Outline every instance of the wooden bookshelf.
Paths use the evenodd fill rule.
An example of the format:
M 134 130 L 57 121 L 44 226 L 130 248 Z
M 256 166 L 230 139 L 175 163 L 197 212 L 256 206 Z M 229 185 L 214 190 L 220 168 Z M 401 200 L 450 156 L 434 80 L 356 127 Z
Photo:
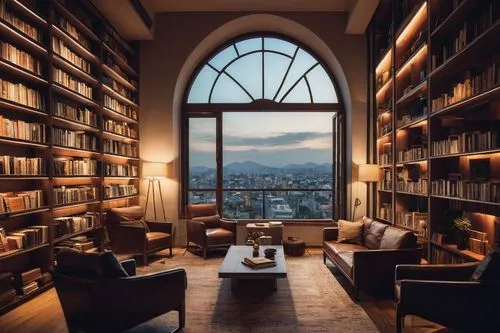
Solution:
M 0 168 L 0 193 L 42 190 L 43 205 L 37 208 L 11 212 L 0 213 L 0 227 L 7 233 L 38 225 L 48 227 L 49 240 L 45 243 L 0 254 L 1 272 L 12 272 L 16 274 L 37 267 L 45 273 L 54 262 L 54 252 L 63 243 L 76 236 L 91 235 L 97 248 L 103 249 L 103 215 L 110 206 L 122 206 L 138 204 L 139 194 L 109 198 L 104 198 L 104 186 L 112 185 L 134 186 L 139 192 L 139 158 L 114 154 L 104 153 L 103 140 L 108 139 L 134 145 L 139 157 L 138 62 L 136 50 L 120 36 L 89 0 L 65 2 L 58 0 L 38 0 L 27 2 L 20 0 L 0 0 L 12 14 L 36 29 L 26 32 L 12 24 L 0 13 L 0 40 L 25 53 L 34 59 L 35 71 L 0 57 L 0 77 L 14 83 L 20 83 L 39 93 L 42 107 L 38 108 L 0 97 L 0 115 L 18 124 L 26 122 L 44 125 L 45 133 L 42 143 L 9 136 L 0 136 L 0 167 L 4 155 L 22 159 L 26 163 L 39 163 L 38 168 L 44 168 L 35 174 L 21 172 L 1 174 L 4 169 Z M 53 187 L 59 186 L 72 187 L 87 186 L 96 188 L 96 199 L 56 205 Z M 95 216 L 95 223 L 91 228 L 56 237 L 56 218 L 78 217 L 88 213 Z M 83 140 L 76 132 L 95 137 L 97 149 L 87 149 L 57 144 L 55 133 L 56 128 L 70 131 L 79 140 Z M 84 95 L 56 81 L 54 73 L 56 67 L 73 79 L 86 85 L 84 92 L 92 91 L 92 97 Z M 0 308 L 0 315 L 14 308 L 51 287 L 49 283 L 25 296 L 19 296 L 12 302 Z M 127 127 L 135 130 L 136 138 L 104 130 L 105 119 L 113 119 L 120 133 L 132 133 Z M 104 95 L 110 95 L 123 105 L 113 106 L 123 109 L 123 114 L 105 106 Z M 112 176 L 105 173 L 107 163 L 121 166 Z M 121 94 L 105 84 L 110 81 L 106 77 L 110 78 L 120 85 Z M 71 174 L 60 174 L 55 165 L 56 161 L 58 170 L 64 167 L 73 170 Z M 108 62 L 104 61 L 104 52 L 113 59 Z M 133 165 L 135 174 L 129 176 L 126 172 L 130 172 Z M 124 97 L 125 93 L 135 100 Z
M 419 234 L 419 230 L 402 223 L 401 218 L 412 213 L 427 214 L 426 235 L 421 239 L 430 244 L 425 254 L 428 263 L 445 263 L 483 260 L 484 253 L 475 253 L 471 249 L 459 250 L 454 243 L 450 224 L 455 217 L 467 217 L 472 223 L 472 229 L 488 235 L 486 248 L 494 245 L 494 225 L 500 218 L 500 100 L 500 47 L 493 46 L 500 30 L 500 3 L 488 0 L 480 3 L 472 0 L 410 0 L 406 1 L 382 0 L 368 29 L 374 41 L 370 43 L 372 85 L 373 119 L 376 129 L 375 150 L 383 177 L 381 182 L 392 183 L 392 188 L 379 183 L 376 199 L 378 210 L 376 214 L 380 220 Z M 410 176 L 409 181 L 414 181 L 417 174 L 426 184 L 426 191 L 401 190 L 401 171 L 406 169 Z M 448 244 L 437 243 L 433 237 L 444 230 L 449 234 Z M 385 75 L 385 80 L 381 80 L 382 73 L 396 73 Z

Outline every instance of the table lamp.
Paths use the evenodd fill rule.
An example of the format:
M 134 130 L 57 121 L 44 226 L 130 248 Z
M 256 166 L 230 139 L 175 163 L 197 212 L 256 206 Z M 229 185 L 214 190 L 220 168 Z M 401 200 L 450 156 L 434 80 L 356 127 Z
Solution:
M 357 181 L 364 182 L 368 183 L 369 188 L 371 182 L 375 182 L 379 180 L 379 175 L 380 173 L 378 164 L 362 164 L 358 166 Z M 359 205 L 361 205 L 361 200 L 357 197 L 356 197 L 352 214 L 351 220 L 354 221 L 355 215 L 356 210 Z
M 146 216 L 147 208 L 149 203 L 149 199 L 150 191 L 152 191 L 152 196 L 154 215 L 155 220 L 157 220 L 156 204 L 155 197 L 155 183 L 159 184 L 158 185 L 159 192 L 164 219 L 166 221 L 166 217 L 162 195 L 160 179 L 166 178 L 167 174 L 167 164 L 159 162 L 143 162 L 142 173 L 144 178 L 149 180 L 145 207 L 144 212 L 144 216 Z

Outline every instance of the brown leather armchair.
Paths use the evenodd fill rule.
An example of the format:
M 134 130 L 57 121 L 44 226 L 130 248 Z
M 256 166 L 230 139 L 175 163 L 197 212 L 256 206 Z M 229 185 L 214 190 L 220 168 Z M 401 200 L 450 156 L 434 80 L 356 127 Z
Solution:
M 236 231 L 237 225 L 236 221 L 231 221 L 221 218 L 218 212 L 216 204 L 191 204 L 187 206 L 187 240 L 186 251 L 191 243 L 195 244 L 203 250 L 203 257 L 207 259 L 207 251 L 211 248 L 217 248 L 228 247 L 236 243 Z
M 170 252 L 170 256 L 172 256 L 172 222 L 144 221 L 144 212 L 140 206 L 130 206 L 132 207 L 113 208 L 108 211 L 106 215 L 106 226 L 110 241 L 112 251 L 117 254 L 139 254 L 143 256 L 144 263 L 146 266 L 148 262 L 147 255 L 168 248 Z
M 50 269 L 54 282 L 55 288 L 63 310 L 69 332 L 107 332 L 120 332 L 134 327 L 153 318 L 171 311 L 178 311 L 179 326 L 174 332 L 185 326 L 185 291 L 187 287 L 187 277 L 184 268 L 177 268 L 139 276 L 135 276 L 135 259 L 123 261 L 119 263 L 111 252 L 97 253 L 70 253 L 74 251 L 62 251 L 56 255 L 57 266 Z
M 396 266 L 395 276 L 396 280 L 395 288 L 398 302 L 396 312 L 396 323 L 397 333 L 402 332 L 405 315 L 415 315 L 452 329 L 467 332 L 497 332 L 500 325 L 500 317 L 498 313 L 498 301 L 500 297 L 500 284 L 496 281 L 471 281 L 471 276 L 479 263 L 466 263 L 464 264 L 432 265 L 400 265 Z

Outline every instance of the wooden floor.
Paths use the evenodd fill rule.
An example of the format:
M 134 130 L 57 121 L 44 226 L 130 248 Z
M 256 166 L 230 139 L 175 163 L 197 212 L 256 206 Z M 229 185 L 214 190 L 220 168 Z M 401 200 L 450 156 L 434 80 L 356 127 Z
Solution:
M 63 313 L 55 290 L 52 288 L 10 312 L 0 317 L 0 333 L 20 332 L 25 333 L 43 333 L 47 332 L 54 333 L 64 333 L 68 332 L 66 326 Z M 386 299 L 376 298 L 367 294 L 361 293 L 359 304 L 366 312 L 378 328 L 381 333 L 391 333 L 395 332 L 395 302 L 390 299 Z M 416 317 L 408 316 L 406 319 L 404 333 L 422 333 L 433 332 L 440 328 L 439 326 Z M 336 275 L 335 277 L 348 291 L 350 287 L 347 281 L 340 276 Z M 321 248 L 308 248 L 309 253 L 313 254 L 322 252 Z M 174 250 L 174 255 L 182 255 L 184 249 L 178 248 Z

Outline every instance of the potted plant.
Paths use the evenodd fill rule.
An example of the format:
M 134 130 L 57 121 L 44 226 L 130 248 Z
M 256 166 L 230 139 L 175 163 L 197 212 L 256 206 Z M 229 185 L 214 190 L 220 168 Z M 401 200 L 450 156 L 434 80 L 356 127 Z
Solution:
M 453 227 L 455 234 L 455 240 L 458 250 L 462 250 L 466 249 L 468 241 L 469 235 L 469 230 L 470 232 L 472 226 L 470 221 L 468 218 L 464 217 L 458 217 L 453 220 Z

